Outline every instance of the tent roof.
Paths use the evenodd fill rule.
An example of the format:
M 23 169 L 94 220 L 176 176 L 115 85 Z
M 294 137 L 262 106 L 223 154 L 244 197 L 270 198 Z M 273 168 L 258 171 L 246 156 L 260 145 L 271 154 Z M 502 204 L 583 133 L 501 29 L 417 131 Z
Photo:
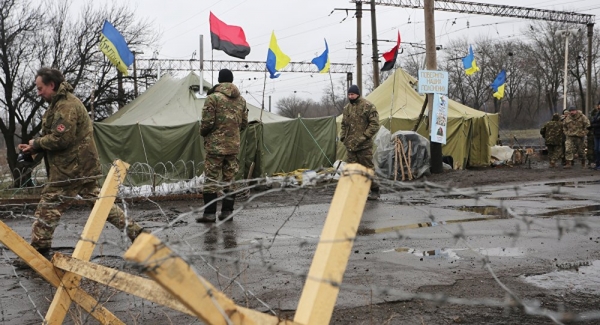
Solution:
M 202 110 L 204 103 L 204 98 L 198 98 L 194 91 L 190 90 L 190 86 L 195 85 L 199 85 L 199 77 L 192 72 L 183 78 L 178 79 L 168 74 L 162 76 L 160 80 L 141 95 L 114 114 L 103 121 L 102 123 L 114 125 L 131 125 L 136 124 L 162 126 L 172 126 L 186 124 L 195 121 L 201 121 Z M 262 122 L 267 123 L 289 120 L 288 118 L 264 111 L 262 113 Z M 259 120 L 261 115 L 261 109 L 248 103 L 247 105 L 249 112 L 248 117 L 250 122 Z M 204 85 L 208 84 L 204 79 Z
M 378 87 L 365 98 L 371 102 L 376 106 L 379 113 L 380 120 L 386 119 L 390 117 L 415 120 L 419 116 L 425 97 L 421 95 L 412 87 L 417 85 L 417 80 L 402 69 L 398 67 L 391 77 L 387 79 Z M 482 117 L 489 113 L 479 111 L 450 99 L 448 106 L 448 118 L 469 117 Z M 337 117 L 341 121 L 342 116 Z

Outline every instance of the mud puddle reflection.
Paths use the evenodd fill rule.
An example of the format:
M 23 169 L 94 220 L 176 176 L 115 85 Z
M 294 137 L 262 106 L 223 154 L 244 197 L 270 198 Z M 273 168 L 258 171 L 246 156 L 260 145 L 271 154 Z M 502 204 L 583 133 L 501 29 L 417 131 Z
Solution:
M 576 215 L 578 216 L 583 215 L 600 216 L 600 205 L 591 205 L 587 206 L 573 208 L 563 209 L 548 212 L 539 214 L 537 216 L 545 217 L 549 217 L 563 215 L 569 216 Z

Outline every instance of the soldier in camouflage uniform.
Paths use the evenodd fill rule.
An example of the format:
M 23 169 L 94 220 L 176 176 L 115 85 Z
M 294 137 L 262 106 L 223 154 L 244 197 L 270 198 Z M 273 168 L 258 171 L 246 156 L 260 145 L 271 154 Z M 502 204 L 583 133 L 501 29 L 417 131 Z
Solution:
M 360 91 L 357 85 L 352 85 L 348 90 L 348 97 L 350 102 L 344 107 L 341 128 L 340 140 L 347 149 L 348 163 L 358 163 L 368 168 L 374 169 L 373 156 L 373 139 L 379 129 L 379 116 L 376 107 L 371 103 L 360 96 Z M 378 185 L 374 179 L 371 184 L 371 191 L 369 195 L 369 200 L 377 200 L 380 195 Z
M 584 140 L 587 134 L 587 130 L 590 125 L 588 118 L 574 107 L 569 107 L 569 115 L 563 120 L 563 130 L 566 136 L 565 149 L 565 154 L 567 163 L 565 168 L 570 168 L 573 164 L 574 155 L 576 154 L 581 160 L 582 166 L 585 166 L 586 159 L 585 154 L 585 142 Z
M 591 124 L 590 131 L 592 133 L 594 146 L 592 150 L 595 164 L 594 169 L 600 170 L 600 101 L 596 108 L 591 112 L 590 117 Z
M 545 143 L 548 149 L 548 153 L 550 164 L 550 168 L 556 167 L 556 162 L 560 161 L 563 149 L 564 141 L 564 136 L 562 123 L 560 120 L 560 116 L 557 112 L 552 116 L 552 120 L 548 122 L 540 129 L 540 133 L 545 140 Z
M 218 84 L 209 91 L 203 108 L 200 133 L 204 137 L 205 159 L 205 175 L 206 179 L 203 194 L 205 209 L 203 215 L 196 218 L 197 222 L 216 222 L 217 199 L 219 189 L 217 182 L 225 183 L 222 188 L 224 196 L 221 209 L 220 220 L 233 221 L 231 215 L 234 209 L 235 198 L 234 194 L 227 195 L 231 190 L 230 185 L 239 169 L 239 162 L 237 156 L 240 150 L 240 133 L 248 126 L 248 112 L 245 99 L 241 96 L 237 87 L 233 83 L 233 73 L 227 69 L 219 71 Z
M 42 192 L 41 199 L 35 212 L 36 220 L 33 224 L 31 245 L 46 257 L 50 256 L 50 250 L 54 232 L 64 211 L 72 204 L 78 195 L 92 208 L 99 194 L 98 179 L 102 175 L 98 155 L 93 136 L 93 125 L 86 109 L 80 100 L 72 94 L 73 88 L 65 81 L 61 72 L 55 69 L 42 68 L 37 72 L 35 81 L 38 95 L 50 104 L 42 118 L 42 136 L 34 140 L 30 140 L 28 144 L 20 144 L 19 149 L 26 153 L 37 154 L 44 154 L 50 167 L 48 181 Z M 142 228 L 131 220 L 127 220 L 122 210 L 114 204 L 107 220 L 121 230 L 125 229 L 128 236 L 132 241 L 142 232 Z

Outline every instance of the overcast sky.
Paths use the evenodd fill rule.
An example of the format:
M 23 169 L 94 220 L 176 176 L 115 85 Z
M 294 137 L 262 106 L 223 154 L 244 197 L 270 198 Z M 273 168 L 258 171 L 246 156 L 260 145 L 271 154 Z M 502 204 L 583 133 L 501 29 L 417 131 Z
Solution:
M 265 61 L 271 32 L 275 31 L 281 50 L 291 57 L 292 61 L 309 62 L 324 50 L 323 37 L 328 40 L 331 63 L 356 63 L 356 21 L 353 11 L 332 11 L 337 8 L 355 8 L 354 4 L 346 0 L 305 0 L 301 1 L 265 0 L 123 0 L 141 17 L 150 19 L 162 34 L 159 49 L 143 49 L 144 53 L 141 57 L 151 58 L 153 50 L 158 50 L 160 59 L 189 59 L 199 47 L 199 35 L 204 34 L 205 45 L 204 58 L 219 60 L 240 60 L 228 56 L 220 51 L 210 51 L 209 11 L 213 13 L 226 24 L 242 26 L 252 50 L 247 60 Z M 463 14 L 437 11 L 435 15 L 437 44 L 443 45 L 454 39 L 465 37 L 472 41 L 481 35 L 503 39 L 518 38 L 527 21 L 521 19 Z M 377 36 L 380 54 L 393 48 L 393 44 L 382 41 L 395 39 L 396 32 L 400 31 L 403 42 L 424 43 L 423 10 L 377 6 Z M 283 73 L 278 79 L 266 79 L 266 96 L 273 95 L 273 107 L 276 100 L 294 94 L 300 97 L 310 97 L 318 101 L 327 87 L 331 87 L 329 74 Z M 554 10 L 562 10 L 597 15 L 596 24 L 600 19 L 600 0 L 476 0 L 481 3 L 491 3 Z M 248 101 L 259 107 L 263 90 L 264 74 L 234 72 L 235 81 Z M 364 12 L 362 32 L 363 50 L 363 65 L 371 60 L 371 34 L 370 12 Z M 346 77 L 342 74 L 332 74 L 336 85 Z M 363 70 L 363 84 L 372 69 L 367 66 Z M 95 0 L 96 5 L 105 5 L 112 0 Z M 416 49 L 404 45 L 404 55 Z M 205 73 L 205 80 L 211 81 L 210 71 Z

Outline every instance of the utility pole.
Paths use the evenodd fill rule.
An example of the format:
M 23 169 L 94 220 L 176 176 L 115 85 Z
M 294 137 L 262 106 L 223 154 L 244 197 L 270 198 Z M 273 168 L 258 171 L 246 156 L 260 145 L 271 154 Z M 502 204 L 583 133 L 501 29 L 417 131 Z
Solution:
M 593 96 L 591 75 L 592 67 L 592 42 L 594 25 L 593 21 L 587 24 L 588 47 L 587 50 L 587 70 L 586 79 L 587 83 L 586 102 L 583 113 L 587 116 L 591 111 L 593 106 L 592 97 Z
M 436 46 L 435 35 L 434 4 L 434 0 L 424 0 L 425 37 L 426 45 L 426 66 L 427 70 L 437 70 Z M 430 141 L 431 165 L 429 170 L 433 173 L 443 173 L 442 154 L 442 144 L 436 142 Z M 431 132 L 433 109 L 433 96 L 436 94 L 428 93 L 428 117 L 429 123 L 428 123 L 430 132 Z
M 362 2 L 357 0 L 356 5 L 357 30 L 357 85 L 361 91 L 362 89 L 362 36 L 361 38 L 362 32 L 361 28 L 362 8 Z
M 376 88 L 380 85 L 379 64 L 378 55 L 377 36 L 376 13 L 376 6 L 375 1 L 370 1 L 371 17 L 372 42 L 372 49 L 373 71 L 373 76 L 374 88 Z

